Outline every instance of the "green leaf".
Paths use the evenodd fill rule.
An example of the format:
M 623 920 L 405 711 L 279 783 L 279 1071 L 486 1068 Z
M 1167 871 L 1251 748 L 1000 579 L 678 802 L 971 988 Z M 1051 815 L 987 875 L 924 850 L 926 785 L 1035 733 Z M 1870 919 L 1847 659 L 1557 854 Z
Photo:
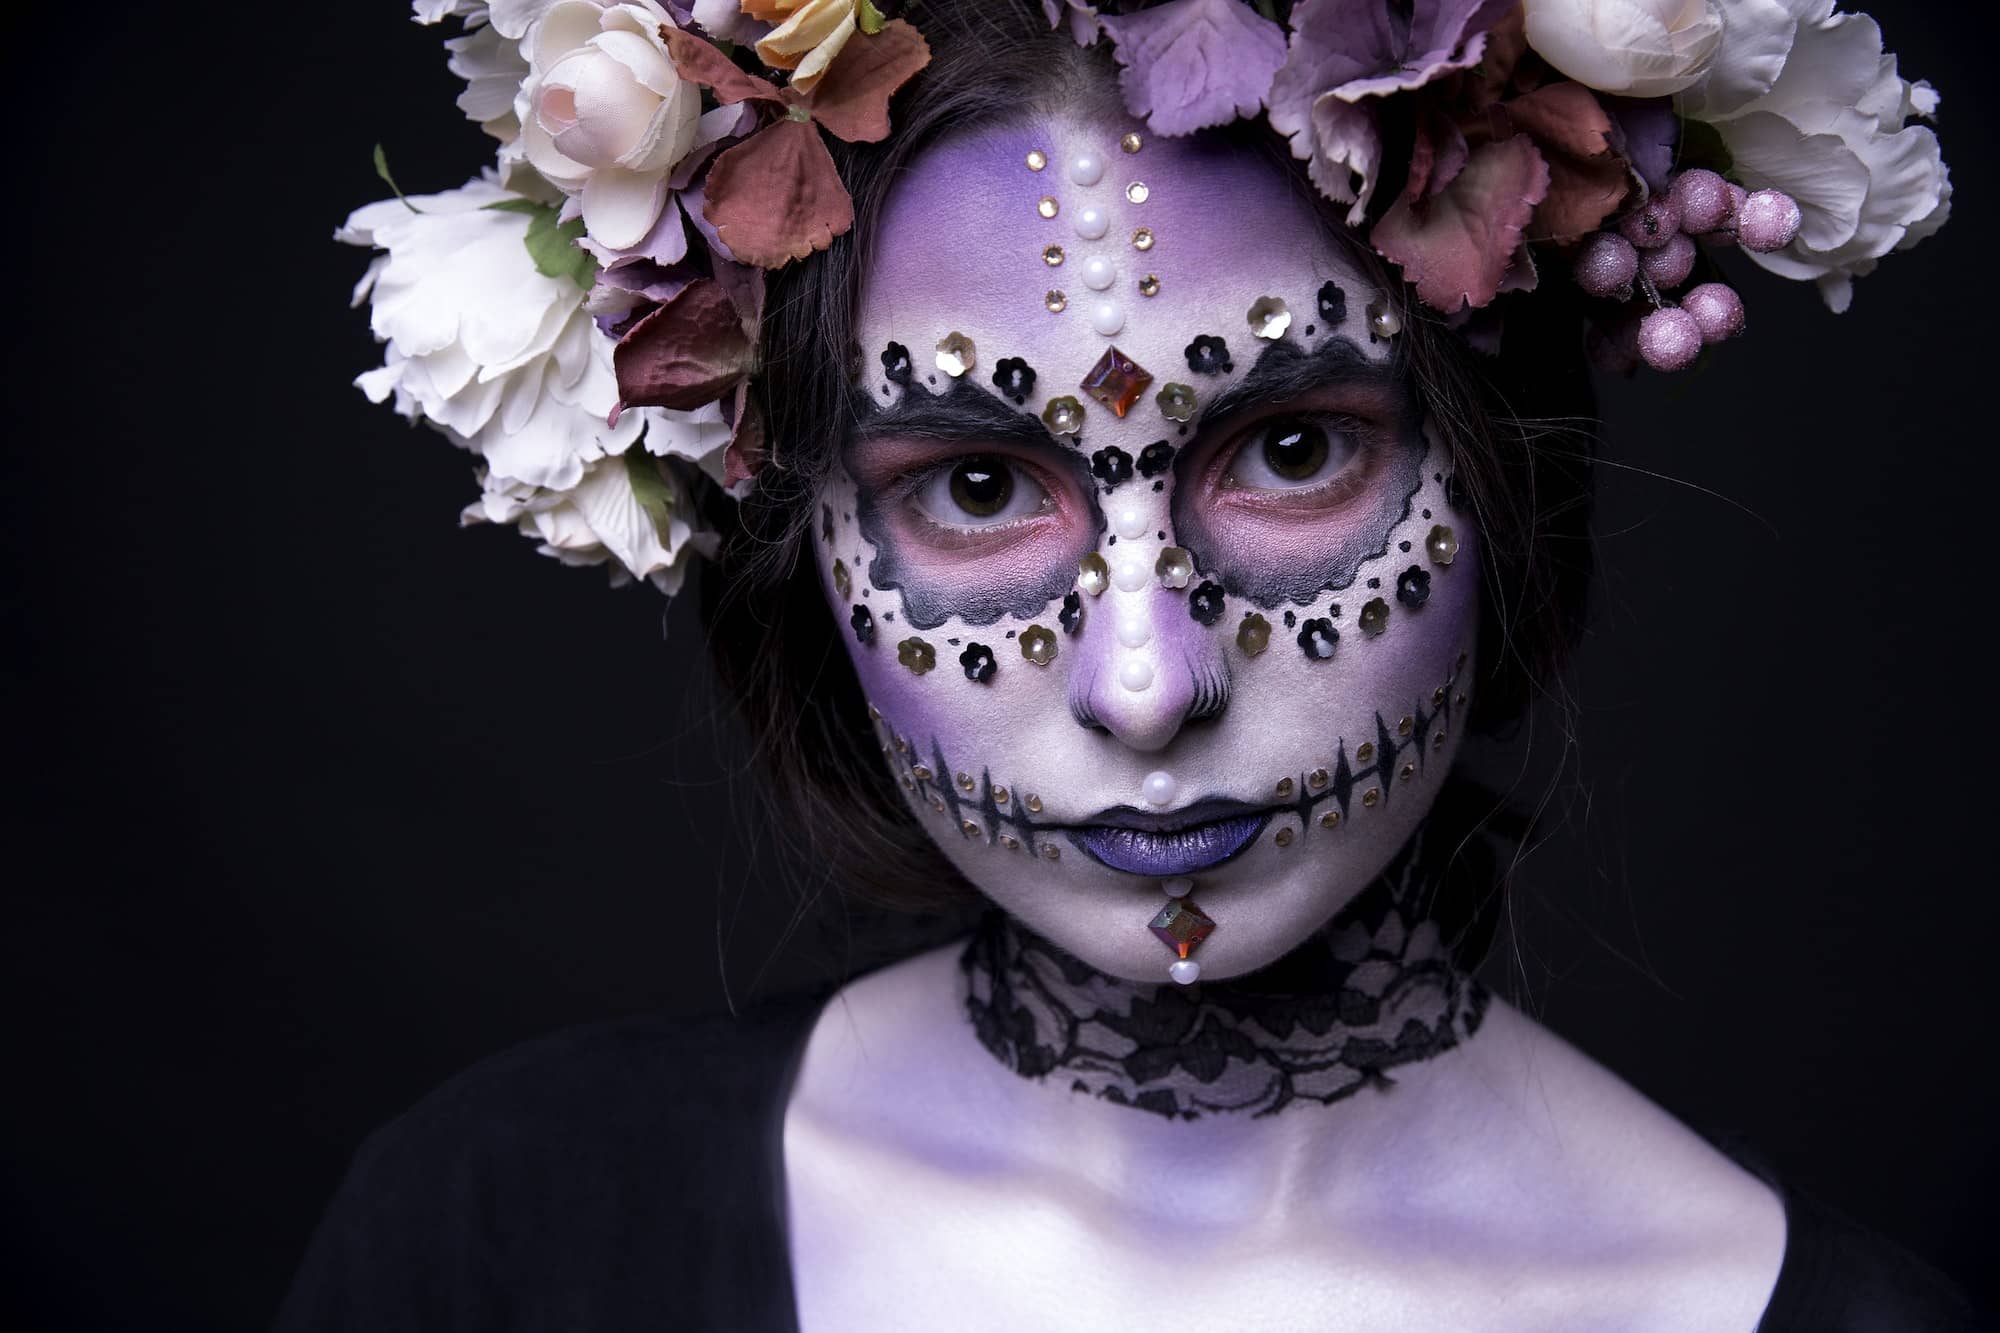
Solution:
M 484 211 L 500 211 L 527 215 L 530 220 L 523 241 L 538 273 L 550 278 L 567 278 L 586 290 L 592 285 L 598 266 L 596 259 L 576 243 L 586 231 L 584 220 L 580 218 L 558 224 L 559 208 L 524 198 L 510 198 L 483 206 Z
M 1679 122 L 1679 141 L 1676 165 L 1684 169 L 1691 166 L 1707 167 L 1726 177 L 1733 171 L 1733 158 L 1719 132 L 1714 126 L 1706 122 L 1683 118 Z
M 645 452 L 641 443 L 635 441 L 623 455 L 629 482 L 636 501 L 653 523 L 662 545 L 671 547 L 670 524 L 674 506 L 674 493 L 653 457 Z
M 859 0 L 857 8 L 858 25 L 862 33 L 872 35 L 880 33 L 885 25 L 887 20 L 878 8 L 868 0 Z
M 499 211 L 517 213 L 533 216 L 552 211 L 549 206 L 524 198 L 511 198 L 484 205 L 482 211 Z
M 410 201 L 394 179 L 388 165 L 385 148 L 378 142 L 373 149 L 373 163 L 376 174 L 393 192 L 398 200 L 413 213 L 422 213 Z

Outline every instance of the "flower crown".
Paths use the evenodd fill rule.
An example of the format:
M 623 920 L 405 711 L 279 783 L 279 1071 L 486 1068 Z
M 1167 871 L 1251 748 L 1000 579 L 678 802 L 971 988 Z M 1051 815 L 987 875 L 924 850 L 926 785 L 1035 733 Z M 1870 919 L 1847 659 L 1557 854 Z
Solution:
M 892 97 L 932 56 L 923 34 L 882 0 L 414 0 L 417 22 L 462 21 L 447 63 L 467 84 L 458 106 L 501 143 L 496 163 L 459 189 L 359 208 L 336 239 L 381 250 L 355 291 L 387 356 L 358 386 L 479 455 L 482 493 L 463 521 L 513 524 L 565 564 L 609 564 L 614 583 L 645 578 L 670 595 L 716 536 L 699 528 L 690 488 L 714 483 L 741 497 L 765 457 L 764 425 L 753 393 L 766 273 L 825 249 L 855 218 L 824 136 L 854 143 L 886 139 Z M 1084 45 L 1109 42 L 1126 108 L 1156 135 L 1176 136 L 1262 115 L 1366 244 L 1402 273 L 1416 300 L 1490 347 L 1502 295 L 1569 280 L 1593 301 L 1592 356 L 1611 368 L 1680 370 L 1745 327 L 1741 297 L 1713 276 L 1704 251 L 1732 245 L 1778 276 L 1813 280 L 1836 313 L 1881 256 L 1932 235 L 1947 219 L 1952 186 L 1931 129 L 1938 94 L 1901 77 L 1871 18 L 1833 12 L 1831 0 L 1040 0 L 1048 21 Z

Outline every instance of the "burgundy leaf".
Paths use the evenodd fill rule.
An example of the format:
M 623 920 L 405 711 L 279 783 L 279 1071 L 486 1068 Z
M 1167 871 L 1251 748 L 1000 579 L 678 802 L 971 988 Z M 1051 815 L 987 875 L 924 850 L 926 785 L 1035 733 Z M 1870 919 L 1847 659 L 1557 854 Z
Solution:
M 917 29 L 902 19 L 888 21 L 879 34 L 857 35 L 846 43 L 803 102 L 807 110 L 827 131 L 848 142 L 877 142 L 889 135 L 888 105 L 894 93 L 931 60 L 929 45 Z
M 754 363 L 755 346 L 740 314 L 721 286 L 711 279 L 698 279 L 636 323 L 614 349 L 614 363 L 622 406 L 653 406 L 686 410 L 712 402 L 748 374 Z
M 1378 252 L 1399 266 L 1426 305 L 1450 315 L 1467 306 L 1478 308 L 1493 300 L 1509 271 L 1533 212 L 1549 190 L 1550 170 L 1527 134 L 1474 148 L 1450 186 L 1429 200 L 1414 203 L 1400 196 L 1372 229 L 1370 240 Z
M 833 237 L 847 231 L 854 222 L 853 205 L 817 127 L 812 121 L 787 118 L 773 123 L 717 156 L 707 177 L 704 216 L 715 228 L 719 239 L 739 262 L 773 269 L 829 246 Z
M 726 105 L 744 101 L 782 102 L 779 89 L 767 81 L 744 72 L 716 47 L 693 34 L 662 24 L 661 33 L 675 67 L 681 76 L 710 89 L 719 103 Z

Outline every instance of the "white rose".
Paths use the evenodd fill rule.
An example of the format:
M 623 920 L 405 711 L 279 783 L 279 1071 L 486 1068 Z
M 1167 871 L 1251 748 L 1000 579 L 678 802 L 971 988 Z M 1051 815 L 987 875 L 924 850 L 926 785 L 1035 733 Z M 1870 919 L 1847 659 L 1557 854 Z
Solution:
M 1952 186 L 1933 131 L 1905 121 L 1934 112 L 1938 95 L 1926 84 L 1902 80 L 1894 56 L 1883 52 L 1879 28 L 1867 15 L 1832 13 L 1830 0 L 1719 0 L 1728 35 L 1711 75 L 1676 98 L 1681 115 L 1713 124 L 1733 160 L 1732 175 L 1748 188 L 1777 188 L 1794 197 L 1804 217 L 1795 242 L 1778 252 L 1748 254 L 1752 261 L 1785 277 L 1815 280 L 1827 305 L 1838 313 L 1852 303 L 1852 277 L 1868 274 L 1890 250 L 1908 248 L 1940 228 L 1949 215 Z
M 660 31 L 672 21 L 652 0 L 605 3 L 600 0 L 560 0 L 555 4 L 512 7 L 539 10 L 521 41 L 530 67 L 515 104 L 526 159 L 553 184 L 578 201 L 591 238 L 610 250 L 637 246 L 650 232 L 666 204 L 668 175 L 694 145 L 700 106 L 699 88 L 679 77 Z M 505 33 L 513 16 L 495 8 L 494 26 Z
M 573 567 L 611 563 L 614 586 L 639 577 L 670 596 L 679 591 L 691 556 L 714 554 L 716 535 L 696 529 L 688 520 L 692 506 L 672 471 L 636 450 L 628 457 L 605 458 L 592 466 L 574 488 L 558 492 L 540 490 L 487 474 L 482 498 L 463 511 L 462 522 L 511 524 L 538 543 L 538 551 Z M 649 492 L 643 499 L 633 485 L 636 475 Z
M 1525 33 L 1529 46 L 1558 71 L 1592 89 L 1625 96 L 1649 98 L 1673 94 L 1700 79 L 1714 57 L 1723 34 L 1723 23 L 1708 0 L 1524 0 Z

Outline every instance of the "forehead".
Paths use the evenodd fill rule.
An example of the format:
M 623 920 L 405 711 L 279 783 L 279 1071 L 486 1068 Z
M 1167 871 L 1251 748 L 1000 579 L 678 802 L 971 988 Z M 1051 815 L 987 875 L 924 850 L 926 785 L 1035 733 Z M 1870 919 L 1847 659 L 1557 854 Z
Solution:
M 922 153 L 891 193 L 862 295 L 860 330 L 864 348 L 905 340 L 920 365 L 928 363 L 933 340 L 955 330 L 973 338 L 980 366 L 990 369 L 1001 357 L 1022 356 L 1065 391 L 1114 343 L 1163 381 L 1188 377 L 1183 350 L 1197 334 L 1221 335 L 1242 367 L 1257 346 L 1247 314 L 1259 297 L 1280 297 L 1293 313 L 1295 341 L 1316 318 L 1315 294 L 1330 279 L 1350 294 L 1349 321 L 1374 297 L 1288 177 L 1273 164 L 1215 138 L 1161 138 L 1121 118 L 1059 115 L 957 135 Z M 1107 335 L 1095 319 L 1106 302 L 1116 310 L 1118 328 Z

